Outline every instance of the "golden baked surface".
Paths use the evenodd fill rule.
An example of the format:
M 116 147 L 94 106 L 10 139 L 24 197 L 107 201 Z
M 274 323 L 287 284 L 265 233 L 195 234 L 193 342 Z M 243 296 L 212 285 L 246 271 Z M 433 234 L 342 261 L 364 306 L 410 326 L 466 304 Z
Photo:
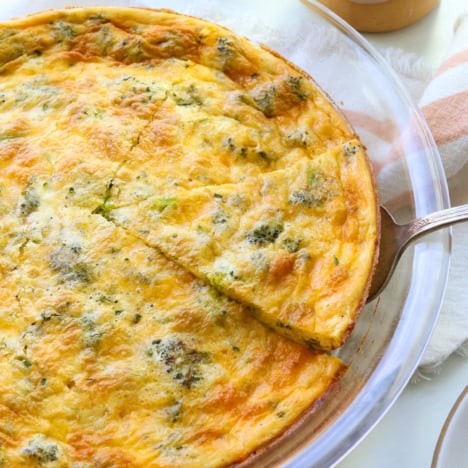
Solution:
M 346 367 L 339 359 L 306 348 L 330 350 L 345 342 L 364 300 L 374 259 L 377 236 L 376 201 L 366 155 L 358 140 L 309 78 L 282 59 L 217 25 L 165 11 L 115 8 L 90 8 L 48 12 L 0 24 L 0 467 L 116 467 L 225 466 L 248 457 L 257 448 L 279 435 L 325 395 Z

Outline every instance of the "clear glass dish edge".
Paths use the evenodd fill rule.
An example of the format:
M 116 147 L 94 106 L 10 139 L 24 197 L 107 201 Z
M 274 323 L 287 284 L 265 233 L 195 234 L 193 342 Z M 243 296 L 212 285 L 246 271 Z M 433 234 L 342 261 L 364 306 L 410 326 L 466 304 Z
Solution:
M 394 338 L 386 350 L 376 370 L 350 406 L 339 418 L 331 428 L 326 430 L 313 444 L 289 460 L 284 466 L 291 467 L 334 466 L 346 456 L 375 426 L 384 416 L 407 385 L 417 366 L 429 341 L 439 314 L 446 287 L 450 262 L 451 228 L 436 233 L 430 242 L 422 241 L 415 247 L 413 265 L 424 262 L 424 255 L 433 255 L 434 242 L 439 243 L 438 249 L 440 273 L 437 283 L 439 287 L 434 289 L 432 297 L 422 296 L 421 292 L 428 293 L 423 289 L 422 278 L 412 283 L 400 321 L 405 325 L 397 327 Z M 415 196 L 415 208 L 418 216 L 450 206 L 448 189 L 443 167 L 432 135 L 423 117 L 412 101 L 396 74 L 370 43 L 344 21 L 324 6 L 314 0 L 301 0 L 361 47 L 375 63 L 386 72 L 393 82 L 398 94 L 411 112 L 427 144 L 426 150 L 431 153 L 427 159 L 431 164 L 432 180 L 437 183 L 434 186 L 434 200 L 430 203 Z M 415 297 L 418 301 L 417 307 L 427 311 L 425 322 L 416 340 L 413 335 L 407 336 L 410 323 L 414 321 Z M 403 357 L 399 351 L 402 341 L 408 346 L 407 338 L 411 338 L 411 349 L 406 348 Z M 389 386 L 387 381 L 382 379 L 383 375 L 393 383 Z M 373 401 L 373 406 L 368 405 Z M 423 318 L 419 316 L 418 321 Z

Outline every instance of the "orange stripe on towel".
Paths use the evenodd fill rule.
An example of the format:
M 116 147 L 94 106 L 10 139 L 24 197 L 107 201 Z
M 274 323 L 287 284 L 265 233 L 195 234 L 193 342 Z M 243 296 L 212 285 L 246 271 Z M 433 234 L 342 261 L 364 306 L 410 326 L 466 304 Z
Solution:
M 436 77 L 442 74 L 446 71 L 468 61 L 468 49 L 467 49 L 453 55 L 443 62 L 441 66 L 436 70 L 434 77 Z
M 387 143 L 391 143 L 395 138 L 397 130 L 392 121 L 381 121 L 370 115 L 362 112 L 347 110 L 343 110 L 343 112 L 349 121 L 352 122 L 352 126 L 356 129 L 360 128 L 369 131 Z
M 438 145 L 442 145 L 448 143 L 468 134 L 468 91 L 464 91 L 435 101 L 427 105 L 422 108 L 423 113 L 431 130 L 435 140 Z

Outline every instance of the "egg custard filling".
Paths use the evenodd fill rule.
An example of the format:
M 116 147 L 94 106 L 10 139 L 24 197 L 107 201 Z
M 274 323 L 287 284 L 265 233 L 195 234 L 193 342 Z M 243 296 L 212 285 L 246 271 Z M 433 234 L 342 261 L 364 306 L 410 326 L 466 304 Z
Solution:
M 247 460 L 256 450 L 284 433 L 300 416 L 318 405 L 346 370 L 345 363 L 325 352 L 343 345 L 365 301 L 376 255 L 379 229 L 375 191 L 365 149 L 352 130 L 308 76 L 282 58 L 215 24 L 163 10 L 112 8 L 73 8 L 46 12 L 0 24 L 0 438 L 0 467 L 220 467 Z

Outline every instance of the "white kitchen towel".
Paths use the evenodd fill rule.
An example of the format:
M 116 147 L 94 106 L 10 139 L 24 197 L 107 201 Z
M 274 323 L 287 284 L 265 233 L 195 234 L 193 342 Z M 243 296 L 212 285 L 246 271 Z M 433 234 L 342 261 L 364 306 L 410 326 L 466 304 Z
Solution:
M 420 104 L 438 145 L 451 187 L 454 204 L 468 203 L 468 185 L 464 183 L 468 176 L 468 43 L 468 18 L 459 18 L 454 36 L 453 45 L 444 61 L 435 73 L 418 57 L 407 54 L 400 50 L 388 49 L 380 51 L 395 71 L 416 103 Z M 254 15 L 249 1 L 202 0 L 198 1 L 176 0 L 77 0 L 71 2 L 64 0 L 20 0 L 16 2 L 5 2 L 0 5 L 0 19 L 7 19 L 50 8 L 60 8 L 72 4 L 76 6 L 87 6 L 98 5 L 163 7 L 198 16 L 223 24 L 257 42 L 266 44 L 306 69 L 313 70 L 318 55 L 324 60 L 337 56 L 336 43 L 336 31 L 314 27 L 305 19 L 299 17 L 291 23 L 291 14 L 286 25 L 277 15 L 274 19 L 264 7 L 262 16 Z M 468 225 L 460 225 L 454 228 L 453 256 L 447 293 L 440 317 L 432 338 L 421 362 L 421 370 L 426 371 L 438 365 L 456 350 L 463 352 L 468 346 Z M 379 187 L 384 201 L 395 196 L 395 169 L 388 161 L 395 150 L 385 138 L 386 121 L 378 120 L 381 116 L 373 114 L 370 120 L 362 111 L 364 133 L 372 134 L 370 152 L 385 155 L 382 161 L 377 161 Z M 335 73 L 336 62 L 321 68 L 330 70 L 331 76 L 338 88 L 347 81 L 346 73 Z M 347 109 L 359 117 L 359 102 L 353 102 L 353 95 L 347 95 Z M 280 6 L 275 4 L 275 11 L 294 7 L 294 3 L 285 2 Z M 343 56 L 352 52 L 344 48 L 338 52 Z

